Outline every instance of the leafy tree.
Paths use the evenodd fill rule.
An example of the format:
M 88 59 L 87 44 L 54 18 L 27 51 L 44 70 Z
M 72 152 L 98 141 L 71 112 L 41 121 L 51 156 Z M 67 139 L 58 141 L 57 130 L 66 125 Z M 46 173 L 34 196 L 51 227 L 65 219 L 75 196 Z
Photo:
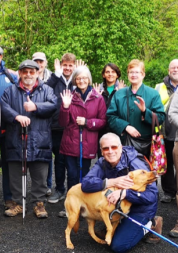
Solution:
M 50 69 L 53 70 L 53 63 L 55 58 L 60 58 L 66 52 L 73 52 L 77 57 L 86 61 L 92 72 L 93 80 L 98 82 L 101 81 L 101 71 L 104 65 L 109 62 L 115 62 L 121 69 L 123 78 L 127 81 L 126 74 L 126 67 L 129 61 L 134 58 L 144 59 L 149 63 L 153 58 L 161 55 L 164 40 L 157 38 L 157 32 L 164 37 L 163 31 L 166 24 L 158 18 L 161 14 L 161 0 L 139 0 L 135 1 L 131 0 L 116 0 L 112 1 L 108 0 L 83 0 L 79 1 L 75 0 L 69 1 L 65 0 L 61 1 L 57 0 L 19 0 L 15 1 L 11 0 L 7 1 L 3 0 L 1 6 L 2 20 L 0 27 L 2 34 L 0 41 L 1 46 L 5 48 L 8 67 L 16 68 L 21 61 L 27 58 L 31 58 L 32 54 L 37 51 L 42 51 L 46 53 L 48 60 Z M 165 8 L 169 0 L 163 0 Z M 156 17 L 155 6 L 159 11 Z M 176 24 L 172 17 L 171 24 Z M 169 45 L 171 38 L 167 43 Z

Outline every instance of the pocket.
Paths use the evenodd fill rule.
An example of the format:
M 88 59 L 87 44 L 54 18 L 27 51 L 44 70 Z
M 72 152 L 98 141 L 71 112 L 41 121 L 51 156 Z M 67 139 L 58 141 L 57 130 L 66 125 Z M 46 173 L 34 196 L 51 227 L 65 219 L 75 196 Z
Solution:
M 51 144 L 51 133 L 48 131 L 41 131 L 37 132 L 31 132 L 31 140 L 33 144 L 33 140 L 34 142 L 34 148 L 39 149 L 50 149 L 52 145 Z
M 20 134 L 18 136 L 17 131 L 17 126 L 9 126 L 6 133 L 6 145 L 7 149 L 16 149 L 18 147 L 18 143 L 22 141 Z

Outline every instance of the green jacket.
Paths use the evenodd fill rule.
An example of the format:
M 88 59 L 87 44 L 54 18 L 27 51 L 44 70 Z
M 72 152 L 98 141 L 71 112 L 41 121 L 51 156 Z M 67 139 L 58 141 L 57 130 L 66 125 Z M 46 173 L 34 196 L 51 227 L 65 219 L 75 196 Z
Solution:
M 162 124 L 165 119 L 164 107 L 161 100 L 159 93 L 154 89 L 143 84 L 142 84 L 138 90 L 136 94 L 132 94 L 131 87 L 132 86 L 121 89 L 115 93 L 113 97 L 110 105 L 107 111 L 107 116 L 108 122 L 112 131 L 119 135 L 123 139 L 125 131 L 124 131 L 128 124 L 136 128 L 140 132 L 142 137 L 149 138 L 152 134 L 152 111 L 156 113 L 158 117 L 159 124 Z M 139 102 L 136 96 L 139 96 L 143 98 L 145 102 L 146 108 L 144 119 L 142 121 L 142 115 L 140 110 L 134 102 L 136 100 Z M 127 120 L 127 89 L 129 89 L 129 120 Z

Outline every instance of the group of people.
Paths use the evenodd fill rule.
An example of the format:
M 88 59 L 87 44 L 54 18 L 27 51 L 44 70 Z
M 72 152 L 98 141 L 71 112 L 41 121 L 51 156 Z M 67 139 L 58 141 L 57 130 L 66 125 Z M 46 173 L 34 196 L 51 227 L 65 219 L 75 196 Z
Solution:
M 69 53 L 64 54 L 59 62 L 57 58 L 54 63 L 55 72 L 53 73 L 47 69 L 47 62 L 46 55 L 42 52 L 34 53 L 31 60 L 25 60 L 19 65 L 18 72 L 6 69 L 3 59 L 3 49 L 0 47 L 0 80 L 1 112 L 2 116 L 0 144 L 1 148 L 3 183 L 3 190 L 6 216 L 15 216 L 23 212 L 22 201 L 22 131 L 24 127 L 28 129 L 27 148 L 27 164 L 31 178 L 31 200 L 34 205 L 34 212 L 38 218 L 47 218 L 48 214 L 45 208 L 46 201 L 53 204 L 65 198 L 66 191 L 79 182 L 80 174 L 80 131 L 82 131 L 82 190 L 86 192 L 97 192 L 115 185 L 119 189 L 108 196 L 108 201 L 115 204 L 120 197 L 124 198 L 133 203 L 130 214 L 135 219 L 152 228 L 157 232 L 161 234 L 162 224 L 162 218 L 156 216 L 158 197 L 158 191 L 155 183 L 149 185 L 144 193 L 136 192 L 129 190 L 133 182 L 127 175 L 129 171 L 135 170 L 140 168 L 148 170 L 148 166 L 138 156 L 137 150 L 133 147 L 123 147 L 128 136 L 147 142 L 152 137 L 152 112 L 157 114 L 159 124 L 163 126 L 168 164 L 167 173 L 160 179 L 164 194 L 161 201 L 167 203 L 176 197 L 178 202 L 178 197 L 176 179 L 173 166 L 178 170 L 176 162 L 178 158 L 178 148 L 176 131 L 178 127 L 177 107 L 178 63 L 177 59 L 170 62 L 168 76 L 164 78 L 164 82 L 157 85 L 156 90 L 143 84 L 145 73 L 144 63 L 136 58 L 128 64 L 127 72 L 130 86 L 126 87 L 123 80 L 119 80 L 121 72 L 117 65 L 110 63 L 106 64 L 102 71 L 103 83 L 99 85 L 93 85 L 90 70 L 82 60 L 76 60 L 75 54 Z M 125 219 L 118 228 L 115 233 L 111 246 L 114 252 L 124 252 L 131 248 L 143 238 L 145 231 Z M 55 190 L 51 192 L 52 182 L 52 152 L 54 156 Z M 149 243 L 157 243 L 160 239 L 153 235 L 146 238 Z M 178 237 L 178 223 L 170 232 L 170 235 Z M 99 160 L 90 171 L 91 161 L 98 155 Z M 66 217 L 65 209 L 59 212 L 59 217 Z M 67 171 L 67 189 L 64 186 Z M 145 156 L 149 157 L 149 148 Z M 121 197 L 121 188 L 124 190 Z

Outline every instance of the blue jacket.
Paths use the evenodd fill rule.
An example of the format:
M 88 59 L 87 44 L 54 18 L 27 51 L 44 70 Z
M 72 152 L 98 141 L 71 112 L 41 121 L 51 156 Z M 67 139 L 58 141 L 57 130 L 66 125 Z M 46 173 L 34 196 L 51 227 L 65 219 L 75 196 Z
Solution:
M 30 125 L 28 127 L 27 152 L 27 161 L 41 161 L 46 162 L 50 161 L 52 157 L 51 148 L 52 147 L 51 140 L 51 115 L 55 110 L 57 106 L 57 97 L 53 94 L 53 89 L 39 81 L 39 85 L 37 87 L 30 95 L 30 99 L 36 104 L 37 108 L 36 112 L 26 112 L 23 105 L 27 100 L 27 93 L 17 84 L 8 87 L 4 92 L 1 98 L 2 114 L 3 119 L 7 122 L 6 129 L 6 151 L 7 161 L 22 161 L 22 128 L 19 122 L 15 121 L 15 117 L 18 115 L 21 115 L 29 117 L 31 121 Z
M 5 70 L 5 62 L 3 61 L 1 61 L 0 66 L 0 97 L 1 97 L 3 93 L 6 88 L 12 85 L 12 84 L 9 79 L 5 74 L 4 72 Z M 19 82 L 18 81 L 18 77 L 16 73 L 15 72 L 15 71 L 10 70 L 9 68 L 8 70 L 14 80 L 15 83 Z
M 109 178 L 114 178 L 122 176 L 127 175 L 127 170 L 132 171 L 139 169 L 149 170 L 143 161 L 140 160 L 137 156 L 137 151 L 132 147 L 123 147 L 123 151 L 119 162 L 115 168 L 112 168 L 110 164 L 102 157 L 100 158 L 86 176 L 82 179 L 82 191 L 89 193 L 93 192 L 102 191 L 104 188 L 106 178 L 111 179 Z M 155 216 L 157 208 L 158 196 L 158 192 L 157 187 L 155 182 L 150 185 L 147 185 L 145 192 L 139 193 L 130 189 L 126 190 L 126 199 L 132 203 L 131 212 L 143 217 L 147 217 L 151 219 Z
M 1 61 L 0 66 L 0 97 L 1 97 L 3 93 L 6 88 L 12 85 L 12 84 L 9 79 L 6 75 L 4 71 L 5 71 L 5 62 L 3 61 Z M 8 71 L 12 77 L 15 83 L 19 82 L 18 81 L 18 76 L 15 71 L 8 69 Z M 4 130 L 5 128 L 5 124 L 2 120 L 0 130 L 0 137 L 3 137 L 1 136 L 2 132 L 1 134 L 1 129 Z

